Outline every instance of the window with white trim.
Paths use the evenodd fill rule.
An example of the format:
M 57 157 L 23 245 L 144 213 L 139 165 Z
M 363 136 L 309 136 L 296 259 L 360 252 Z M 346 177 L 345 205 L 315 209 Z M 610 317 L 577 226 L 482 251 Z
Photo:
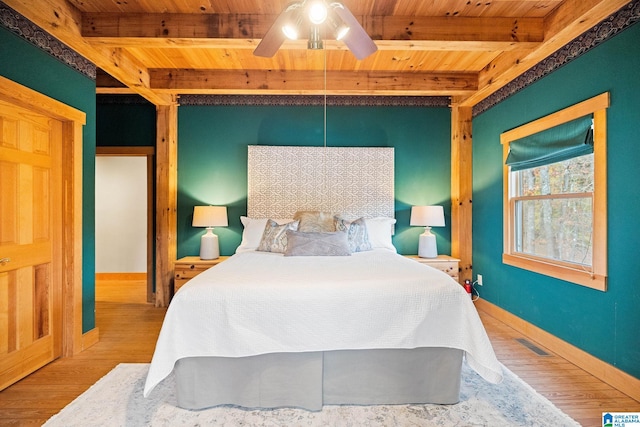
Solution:
M 501 138 L 504 156 L 504 263 L 600 290 L 606 290 L 607 265 L 606 210 L 606 109 L 609 104 L 609 94 L 605 93 L 502 134 Z

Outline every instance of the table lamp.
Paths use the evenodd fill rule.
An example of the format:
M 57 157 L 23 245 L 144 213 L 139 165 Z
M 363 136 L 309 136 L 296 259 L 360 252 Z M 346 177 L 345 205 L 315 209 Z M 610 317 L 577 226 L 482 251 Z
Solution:
M 445 226 L 444 212 L 442 206 L 413 206 L 411 210 L 410 225 L 413 226 L 425 226 L 425 231 L 419 237 L 419 243 L 418 256 L 424 258 L 436 258 L 438 254 L 437 247 L 436 236 L 431 233 L 431 226 Z
M 201 239 L 200 254 L 200 259 L 205 260 L 215 259 L 220 257 L 218 236 L 213 233 L 213 226 L 228 226 L 227 211 L 226 206 L 195 206 L 194 209 L 192 227 L 206 227 L 206 233 L 202 235 Z

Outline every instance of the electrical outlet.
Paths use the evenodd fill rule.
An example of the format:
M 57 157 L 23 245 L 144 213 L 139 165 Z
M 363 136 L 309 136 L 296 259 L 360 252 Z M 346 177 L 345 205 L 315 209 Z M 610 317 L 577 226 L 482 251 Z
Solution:
M 483 278 L 481 274 L 478 274 L 477 277 L 477 283 L 479 286 L 483 286 Z

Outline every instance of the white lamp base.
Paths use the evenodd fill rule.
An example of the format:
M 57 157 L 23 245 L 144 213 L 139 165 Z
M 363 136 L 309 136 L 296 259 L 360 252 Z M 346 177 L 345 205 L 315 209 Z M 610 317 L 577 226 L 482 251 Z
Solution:
M 436 235 L 432 234 L 429 227 L 425 227 L 425 232 L 419 236 L 419 243 L 418 256 L 422 258 L 436 258 L 438 255 L 437 248 Z
M 217 259 L 220 255 L 219 250 L 219 245 L 218 236 L 213 233 L 213 227 L 207 227 L 206 233 L 202 235 L 201 240 L 200 255 L 200 259 L 205 260 Z

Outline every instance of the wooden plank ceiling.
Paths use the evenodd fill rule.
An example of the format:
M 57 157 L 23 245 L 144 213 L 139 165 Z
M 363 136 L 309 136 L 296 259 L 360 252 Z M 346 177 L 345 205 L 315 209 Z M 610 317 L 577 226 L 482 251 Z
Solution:
M 343 0 L 378 47 L 378 52 L 358 61 L 341 41 L 326 40 L 324 50 L 307 50 L 306 40 L 285 42 L 272 58 L 255 57 L 253 50 L 289 1 L 282 0 L 3 0 L 10 6 L 99 66 L 98 93 L 137 93 L 159 106 L 171 104 L 181 94 L 337 94 L 451 96 L 462 106 L 474 105 L 626 4 L 630 0 Z

